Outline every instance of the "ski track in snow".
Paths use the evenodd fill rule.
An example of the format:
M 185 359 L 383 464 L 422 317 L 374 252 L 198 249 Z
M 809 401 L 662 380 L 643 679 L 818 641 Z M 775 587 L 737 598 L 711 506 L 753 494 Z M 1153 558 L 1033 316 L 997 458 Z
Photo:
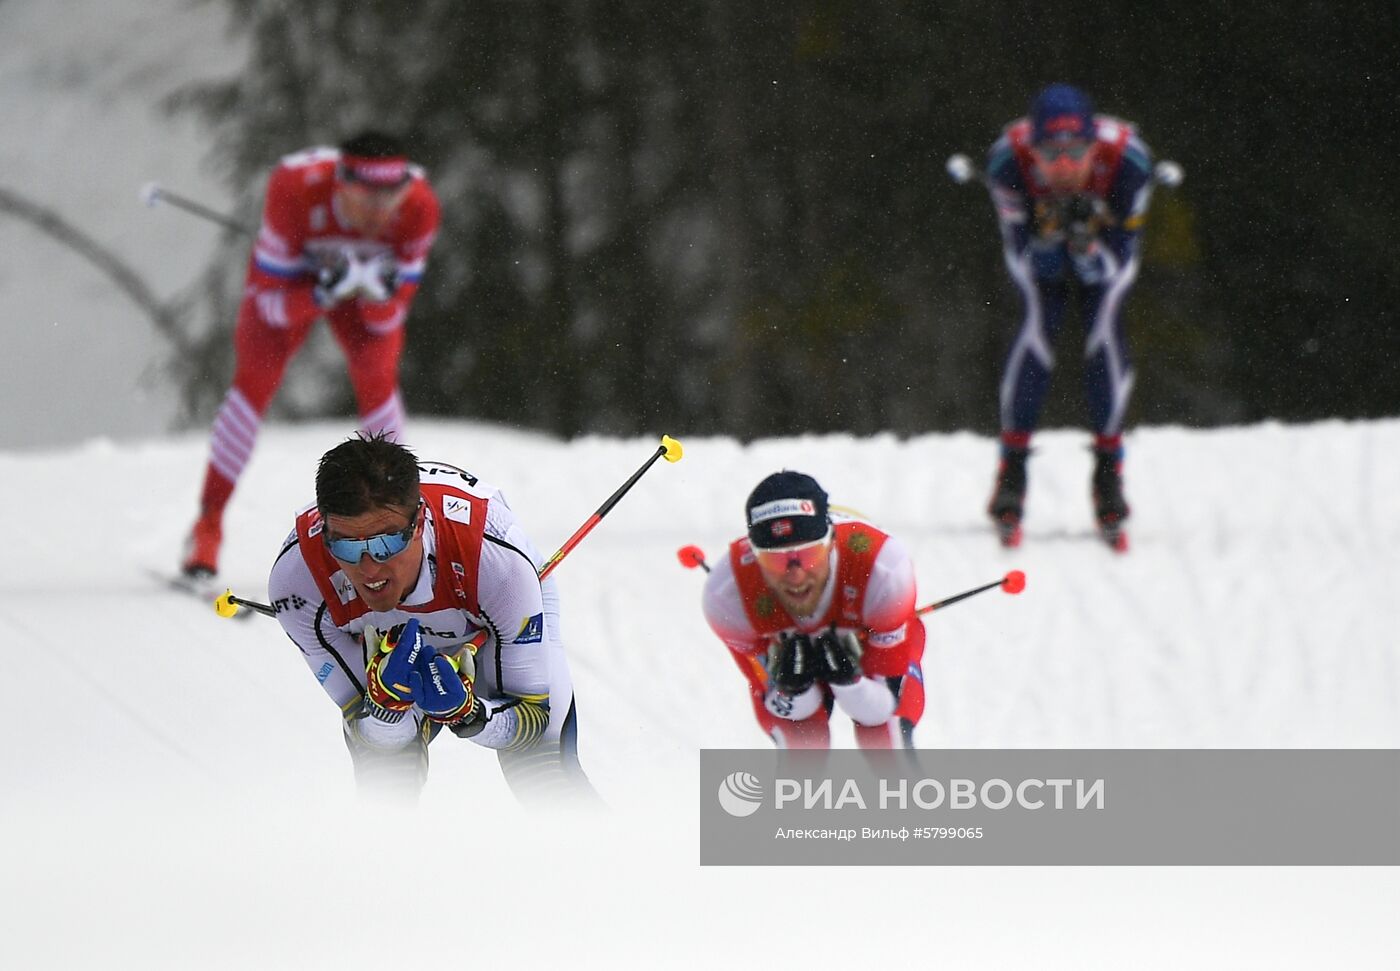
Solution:
M 766 746 L 753 721 L 743 679 L 699 613 L 703 573 L 681 568 L 675 550 L 696 542 L 713 562 L 742 529 L 742 500 L 758 478 L 782 466 L 814 473 L 839 503 L 861 510 L 911 545 L 923 604 L 1023 568 L 1028 588 L 1017 598 L 993 591 L 928 616 L 928 712 L 915 737 L 923 747 L 1395 747 L 1400 740 L 1394 609 L 1385 586 L 1400 565 L 1400 511 L 1372 497 L 1393 494 L 1400 476 L 1375 456 L 1400 454 L 1400 421 L 1218 430 L 1142 429 L 1130 436 L 1127 470 L 1132 552 L 1115 555 L 1092 532 L 1083 434 L 1044 432 L 1032 461 L 1026 545 L 1006 552 L 983 519 L 996 445 L 965 434 L 908 439 L 817 436 L 750 443 L 696 438 L 677 465 L 658 463 L 557 570 L 579 709 L 581 759 L 611 810 L 600 819 L 539 821 L 513 804 L 490 752 L 440 738 L 417 818 L 507 834 L 475 849 L 475 866 L 525 894 L 530 867 L 559 867 L 601 907 L 657 919 L 635 946 L 695 938 L 704 922 L 667 913 L 642 889 L 660 876 L 727 888 L 729 913 L 741 920 L 744 878 L 695 870 L 697 749 Z M 5 778 L 28 780 L 0 798 L 6 830 L 30 834 L 7 852 L 10 873 L 43 887 L 95 860 L 97 886 L 114 887 L 112 873 L 146 866 L 165 876 L 133 892 L 152 906 L 170 908 L 169 882 L 193 867 L 270 901 L 258 913 L 292 943 L 296 928 L 270 902 L 323 892 L 316 881 L 361 866 L 330 847 L 361 843 L 375 814 L 356 806 L 335 709 L 273 621 L 233 623 L 148 575 L 173 568 L 192 515 L 207 443 L 193 434 L 175 439 L 0 455 L 4 504 L 42 524 L 15 531 L 0 576 L 11 719 L 43 729 L 4 749 Z M 504 489 L 538 547 L 551 553 L 655 447 L 653 439 L 560 441 L 484 425 L 415 422 L 417 454 L 456 463 Z M 224 570 L 235 593 L 264 600 L 266 573 L 311 485 L 316 457 L 353 430 L 346 423 L 266 428 L 227 517 Z M 851 886 L 923 888 L 938 876 L 841 871 Z M 30 906 L 55 921 L 70 898 L 40 895 Z M 334 962 L 290 943 L 288 967 Z M 150 964 L 179 966 L 178 936 Z M 563 922 L 578 941 L 595 934 L 581 916 Z M 72 942 L 47 954 L 56 968 L 82 948 Z M 834 720 L 835 743 L 851 745 L 849 726 Z
M 1026 593 L 1016 599 L 993 592 L 929 616 L 928 676 L 934 703 L 919 733 L 951 744 L 1036 746 L 1392 744 L 1396 741 L 1394 662 L 1384 618 L 1384 578 L 1395 575 L 1396 514 L 1358 498 L 1375 487 L 1359 454 L 1392 449 L 1399 425 L 1386 422 L 1190 433 L 1178 429 L 1140 430 L 1131 442 L 1128 472 L 1133 549 L 1122 557 L 1107 550 L 1090 529 L 1086 458 L 1076 433 L 1045 433 L 1032 463 L 1027 538 L 1021 551 L 1001 551 L 981 514 L 992 465 L 991 446 L 958 436 L 860 441 L 836 435 L 752 444 L 698 439 L 679 465 L 655 467 L 562 567 L 559 574 L 583 720 L 594 717 L 584 685 L 595 682 L 609 709 L 629 697 L 651 731 L 686 746 L 758 743 L 738 674 L 706 629 L 697 607 L 704 574 L 680 568 L 674 550 L 695 541 L 715 560 L 739 530 L 743 495 L 764 472 L 785 465 L 814 471 L 836 497 L 903 537 L 916 554 L 923 603 L 1021 567 L 1030 577 Z M 265 654 L 285 659 L 286 643 L 265 620 L 223 625 L 184 594 L 155 590 L 144 572 L 174 563 L 192 508 L 204 443 L 192 437 L 121 448 L 99 442 L 73 451 L 3 457 L 14 508 L 39 508 L 68 468 L 103 483 L 104 493 L 45 531 L 26 532 L 0 586 L 5 597 L 61 599 L 69 581 L 94 611 L 109 597 L 110 617 L 142 617 L 158 605 L 161 625 L 141 635 L 158 644 L 181 638 L 222 655 L 220 674 L 252 692 L 275 691 L 284 672 L 267 672 Z M 648 443 L 589 440 L 566 444 L 470 426 L 431 425 L 424 453 L 468 466 L 504 488 L 542 550 L 552 550 L 638 462 Z M 230 511 L 225 567 L 236 592 L 261 599 L 266 569 L 296 509 L 307 499 L 314 457 L 345 430 L 314 426 L 268 431 Z M 53 543 L 78 550 L 105 536 L 107 556 L 60 567 L 51 562 Z M 684 690 L 656 691 L 652 681 L 673 681 Z M 555 484 L 557 468 L 569 469 L 567 485 Z

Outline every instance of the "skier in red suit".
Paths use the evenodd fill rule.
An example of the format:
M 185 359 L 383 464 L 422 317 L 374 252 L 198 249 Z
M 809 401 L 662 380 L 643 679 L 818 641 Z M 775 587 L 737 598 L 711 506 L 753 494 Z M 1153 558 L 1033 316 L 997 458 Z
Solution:
M 853 720 L 857 744 L 866 749 L 913 747 L 912 733 L 924 710 L 924 692 L 921 666 L 926 631 L 915 611 L 916 587 L 912 559 L 902 543 L 867 522 L 830 515 L 827 494 L 811 476 L 785 469 L 762 480 L 746 502 L 748 531 L 711 570 L 704 592 L 704 611 L 711 628 L 724 641 L 748 681 L 756 717 L 763 730 L 781 748 L 828 748 L 830 715 L 838 708 Z
M 335 148 L 314 148 L 282 158 L 270 176 L 260 227 L 253 246 L 234 337 L 236 360 L 234 379 L 215 419 L 198 518 L 190 534 L 182 570 L 193 578 L 217 573 L 224 510 L 249 459 L 264 415 L 281 382 L 286 366 L 322 316 L 345 354 L 363 432 L 401 438 L 404 413 L 398 386 L 398 363 L 404 340 L 404 324 L 439 226 L 439 203 L 422 170 L 410 162 L 397 138 L 365 131 Z

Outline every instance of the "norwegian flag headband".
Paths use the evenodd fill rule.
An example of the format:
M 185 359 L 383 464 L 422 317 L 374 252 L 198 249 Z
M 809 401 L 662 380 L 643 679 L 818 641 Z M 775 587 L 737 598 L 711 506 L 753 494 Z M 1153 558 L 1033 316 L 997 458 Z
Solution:
M 400 156 L 380 157 L 369 157 L 350 155 L 343 155 L 341 159 L 342 172 L 345 179 L 378 188 L 397 188 L 409 179 L 408 158 Z

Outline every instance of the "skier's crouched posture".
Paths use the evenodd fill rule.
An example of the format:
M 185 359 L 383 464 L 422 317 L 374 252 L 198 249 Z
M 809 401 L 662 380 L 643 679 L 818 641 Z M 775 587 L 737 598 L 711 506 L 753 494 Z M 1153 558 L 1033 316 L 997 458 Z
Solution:
M 836 707 L 852 719 L 857 743 L 863 748 L 913 747 L 913 730 L 925 709 L 921 665 L 926 630 L 915 612 L 916 586 L 912 561 L 904 545 L 867 522 L 830 516 L 827 494 L 812 477 L 785 469 L 760 481 L 746 503 L 748 534 L 731 544 L 729 555 L 715 564 L 704 590 L 704 611 L 711 628 L 724 641 L 749 683 L 754 712 L 762 729 L 781 748 L 828 748 L 829 718 Z
M 445 725 L 453 734 L 497 751 L 505 779 L 524 802 L 547 802 L 592 793 L 577 758 L 574 698 L 560 632 L 559 598 L 555 580 L 538 580 L 540 557 L 499 492 L 458 467 L 418 460 L 394 441 L 380 437 L 345 441 L 322 456 L 316 478 L 316 503 L 301 512 L 273 567 L 268 587 L 279 621 L 343 716 L 343 730 L 361 788 L 416 796 L 427 775 L 429 743 Z

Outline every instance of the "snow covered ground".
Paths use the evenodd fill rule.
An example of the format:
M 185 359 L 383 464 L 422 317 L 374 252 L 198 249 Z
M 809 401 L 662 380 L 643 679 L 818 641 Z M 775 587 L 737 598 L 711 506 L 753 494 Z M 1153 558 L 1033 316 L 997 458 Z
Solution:
M 926 747 L 1394 747 L 1400 744 L 1400 661 L 1392 587 L 1400 567 L 1400 421 L 1215 430 L 1143 429 L 1131 434 L 1127 484 L 1135 509 L 1132 553 L 1116 557 L 1091 536 L 1085 436 L 1053 431 L 1038 438 L 1025 549 L 1002 552 L 982 520 L 994 445 L 973 435 L 767 440 L 684 439 L 684 460 L 655 466 L 558 570 L 579 704 L 581 758 L 611 808 L 595 817 L 545 818 L 524 813 L 510 800 L 491 755 L 449 736 L 433 744 L 434 771 L 417 812 L 390 812 L 354 801 L 336 711 L 272 621 L 226 621 L 151 577 L 172 567 L 192 514 L 206 449 L 202 435 L 0 453 L 0 502 L 12 526 L 0 573 L 7 725 L 0 763 L 0 893 L 7 967 L 199 968 L 464 965 L 773 967 L 825 959 L 850 968 L 911 954 L 916 964 L 990 967 L 1366 967 L 1394 943 L 1392 911 L 1400 876 L 1394 869 L 957 868 L 701 869 L 697 864 L 698 749 L 760 746 L 740 676 L 699 615 L 700 574 L 680 568 L 675 549 L 697 542 L 714 558 L 741 528 L 743 496 L 763 474 L 786 465 L 816 474 L 838 503 L 863 511 L 913 546 L 924 602 L 1024 569 L 1029 587 L 1019 598 L 992 592 L 930 617 L 929 710 L 916 739 Z M 419 455 L 461 464 L 503 488 L 542 549 L 554 550 L 653 450 L 656 440 L 553 439 L 483 425 L 415 423 L 409 432 Z M 296 508 L 309 499 L 316 458 L 353 429 L 349 423 L 268 427 L 230 510 L 224 568 L 235 593 L 262 598 L 267 570 Z
M 1017 599 L 990 593 L 930 618 L 929 711 L 917 737 L 922 746 L 1395 746 L 1400 743 L 1400 684 L 1393 585 L 1400 548 L 1400 421 L 1193 432 L 1151 428 L 1132 435 L 1128 484 L 1135 511 L 1132 554 L 1117 559 L 1091 538 L 1083 436 L 1051 432 L 1038 441 L 1026 549 L 1012 556 L 998 549 L 982 519 L 993 445 L 970 435 L 864 440 L 830 437 L 754 443 L 686 438 L 682 463 L 656 466 L 559 570 L 580 712 L 582 759 L 611 809 L 595 817 L 538 818 L 513 805 L 490 755 L 449 737 L 435 742 L 433 774 L 418 812 L 398 814 L 354 801 L 335 712 L 274 623 L 225 621 L 151 578 L 172 567 L 191 517 L 206 450 L 203 434 L 157 439 L 175 414 L 173 397 L 151 378 L 164 350 L 148 322 L 87 265 L 22 222 L 0 218 L 0 310 L 9 340 L 0 375 L 0 503 L 10 527 L 0 573 L 6 727 L 0 747 L 0 966 L 19 968 L 667 967 L 898 966 L 1031 967 L 1367 967 L 1387 964 L 1400 877 L 1394 869 L 1103 868 L 701 869 L 697 864 L 698 749 L 761 746 L 738 674 L 699 616 L 700 575 L 679 568 L 675 548 L 697 542 L 715 557 L 740 528 L 743 495 L 762 474 L 787 464 L 816 474 L 840 502 L 863 511 L 914 546 L 925 601 L 1023 568 L 1030 587 Z M 129 260 L 163 298 L 191 283 L 215 244 L 214 229 L 176 211 L 141 209 L 136 189 L 152 179 L 221 209 L 229 197 L 204 164 L 207 138 L 189 118 L 169 119 L 155 105 L 187 81 L 236 72 L 242 50 L 225 36 L 223 5 L 172 0 L 9 0 L 0 4 L 0 185 L 54 210 Z M 467 466 L 504 487 L 540 547 L 552 551 L 650 453 L 655 441 L 555 440 L 479 425 L 414 424 L 419 453 Z M 267 429 L 229 513 L 225 572 L 236 592 L 261 597 L 269 561 L 309 491 L 316 457 L 352 429 L 340 423 Z

